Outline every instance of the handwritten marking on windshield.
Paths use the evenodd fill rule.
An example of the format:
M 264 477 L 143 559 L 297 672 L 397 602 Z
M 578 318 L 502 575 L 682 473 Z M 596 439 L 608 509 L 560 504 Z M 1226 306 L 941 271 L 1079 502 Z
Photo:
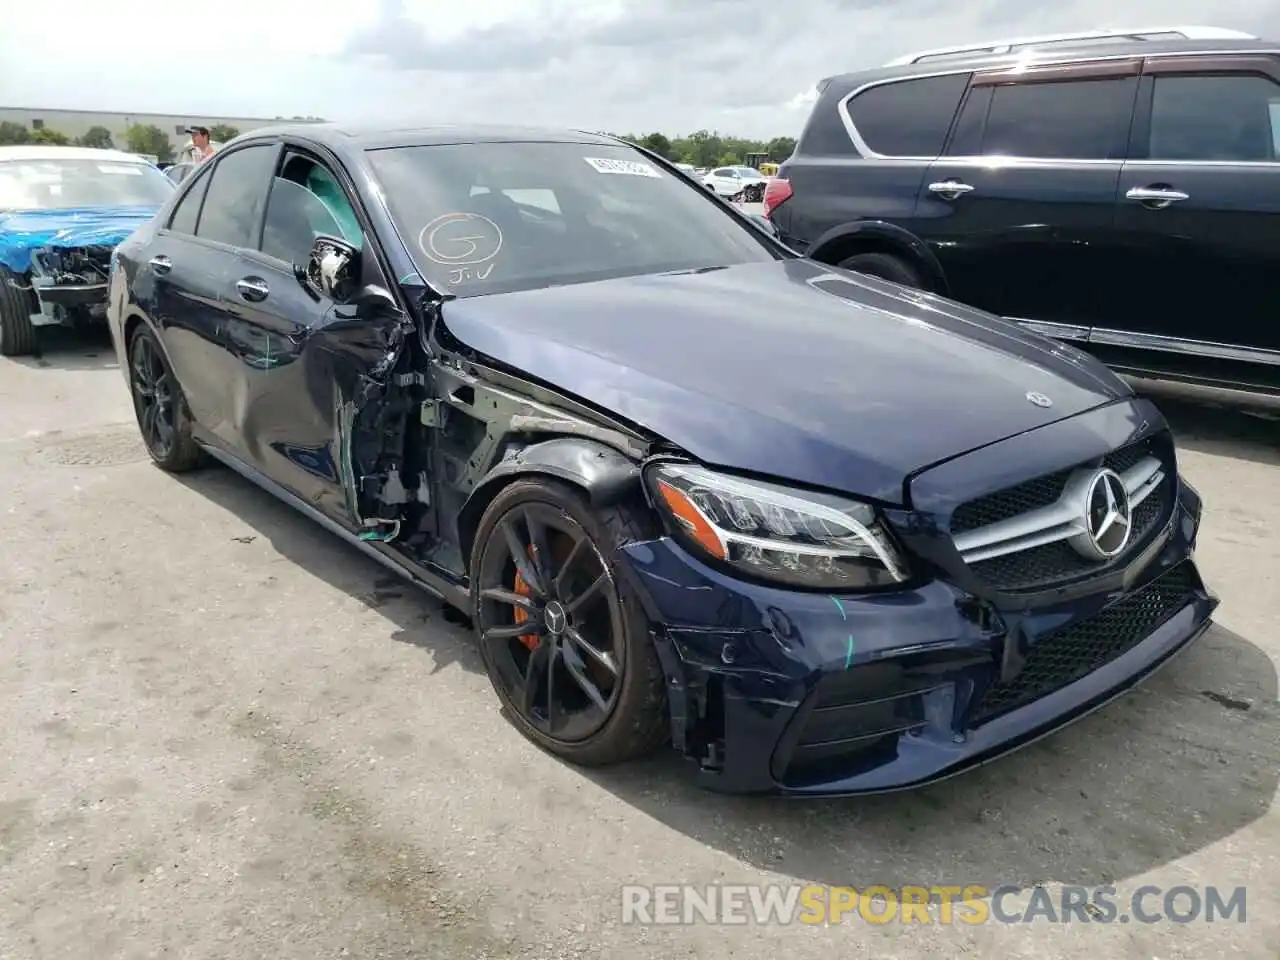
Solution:
M 490 263 L 488 265 L 474 270 L 465 267 L 451 269 L 449 284 L 455 285 L 474 280 L 486 280 L 493 270 L 494 264 Z
M 492 260 L 502 250 L 503 236 L 498 225 L 486 217 L 475 213 L 455 212 L 437 217 L 424 227 L 418 236 L 418 246 L 424 256 L 441 265 L 457 267 L 478 265 Z

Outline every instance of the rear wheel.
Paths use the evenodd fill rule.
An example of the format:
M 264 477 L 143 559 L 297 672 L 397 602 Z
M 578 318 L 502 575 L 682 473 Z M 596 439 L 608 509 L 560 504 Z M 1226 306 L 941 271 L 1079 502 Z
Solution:
M 18 276 L 5 267 L 0 267 L 0 356 L 26 356 L 37 352 L 37 329 L 31 320 L 32 297 Z
M 610 559 L 617 545 L 640 535 L 642 517 L 622 507 L 593 512 L 576 490 L 555 482 L 521 479 L 497 495 L 480 521 L 471 558 L 474 622 L 488 676 L 513 723 L 531 740 L 558 756 L 585 766 L 604 766 L 648 754 L 665 740 L 668 731 L 663 677 L 640 604 Z
M 138 424 L 144 442 L 152 459 L 165 470 L 176 473 L 192 470 L 203 463 L 203 453 L 192 437 L 190 416 L 184 396 L 151 330 L 140 324 L 128 345 L 130 388 Z
M 925 285 L 924 279 L 918 269 L 904 260 L 891 254 L 880 252 L 869 252 L 855 255 L 840 262 L 840 267 L 917 289 L 923 289 Z

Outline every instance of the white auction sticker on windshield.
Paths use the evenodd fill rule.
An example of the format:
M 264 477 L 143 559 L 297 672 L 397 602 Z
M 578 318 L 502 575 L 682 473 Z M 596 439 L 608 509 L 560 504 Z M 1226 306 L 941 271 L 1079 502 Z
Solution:
M 138 165 L 130 164 L 118 164 L 114 165 L 98 164 L 99 171 L 106 174 L 121 175 L 142 176 L 142 171 Z
M 588 157 L 582 158 L 599 173 L 640 176 L 654 178 L 661 178 L 661 174 L 653 167 L 645 163 L 633 161 Z

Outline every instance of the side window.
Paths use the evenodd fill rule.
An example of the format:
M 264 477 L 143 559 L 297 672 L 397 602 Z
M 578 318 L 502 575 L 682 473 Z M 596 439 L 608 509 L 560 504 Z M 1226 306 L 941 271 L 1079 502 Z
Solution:
M 1260 76 L 1242 75 L 1169 75 L 1155 77 L 1152 103 L 1148 157 L 1154 160 L 1275 162 L 1280 149 L 1280 85 Z
M 724 178 L 730 177 L 734 174 L 727 168 L 721 168 L 714 170 L 712 175 L 717 177 Z
M 195 235 L 201 206 L 207 190 L 210 178 L 206 175 L 197 179 L 176 206 L 169 223 L 169 229 L 175 232 L 190 235 Z
M 901 81 L 872 87 L 852 99 L 847 105 L 849 117 L 870 150 L 886 156 L 936 158 L 940 153 L 957 108 L 969 82 L 969 74 L 965 73 Z
M 236 246 L 253 248 L 257 246 L 257 231 L 278 150 L 275 145 L 258 145 L 239 149 L 216 158 L 196 235 L 200 238 Z
M 295 154 L 289 157 L 280 175 L 274 179 L 268 201 L 262 244 L 263 252 L 284 261 L 299 264 L 306 263 L 316 237 L 325 235 L 343 238 L 358 249 L 362 246 L 363 233 L 353 207 L 333 174 L 323 166 L 307 157 Z
M 981 154 L 983 135 L 991 102 L 992 87 L 988 86 L 976 86 L 971 88 L 961 108 L 961 112 L 955 124 L 946 153 L 953 157 L 969 157 Z
M 1136 87 L 1136 78 L 1106 79 L 1004 84 L 994 88 L 982 143 L 981 155 L 1052 159 L 1122 159 L 1125 153 Z

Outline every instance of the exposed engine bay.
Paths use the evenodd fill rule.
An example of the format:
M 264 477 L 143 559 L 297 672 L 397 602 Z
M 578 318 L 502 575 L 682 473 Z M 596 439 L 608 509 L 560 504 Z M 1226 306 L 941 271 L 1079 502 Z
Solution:
M 98 321 L 105 317 L 112 246 L 98 244 L 74 247 L 45 247 L 32 250 L 29 282 L 37 301 L 32 318 L 37 325 L 53 323 L 67 325 Z

